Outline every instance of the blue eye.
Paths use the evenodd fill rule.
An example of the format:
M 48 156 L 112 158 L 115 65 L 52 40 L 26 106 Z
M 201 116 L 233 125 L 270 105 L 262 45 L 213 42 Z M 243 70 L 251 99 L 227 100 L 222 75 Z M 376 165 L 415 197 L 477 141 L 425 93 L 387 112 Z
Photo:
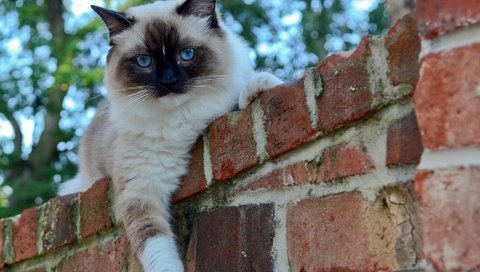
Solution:
M 180 57 L 183 61 L 190 61 L 194 58 L 195 54 L 195 49 L 193 48 L 187 48 L 183 50 L 182 50 L 179 55 Z
M 152 61 L 150 56 L 146 55 L 138 55 L 136 59 L 137 63 L 140 67 L 144 68 L 149 67 Z

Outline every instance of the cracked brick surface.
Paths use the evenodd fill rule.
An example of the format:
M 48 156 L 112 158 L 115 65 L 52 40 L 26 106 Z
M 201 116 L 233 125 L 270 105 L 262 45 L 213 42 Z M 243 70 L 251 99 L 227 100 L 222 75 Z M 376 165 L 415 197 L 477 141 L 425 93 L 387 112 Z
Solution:
M 393 220 L 397 227 L 399 234 L 399 238 L 396 243 L 397 259 L 400 265 L 404 267 L 414 266 L 420 260 L 419 249 L 419 225 L 416 204 L 410 191 L 412 188 L 411 183 L 409 187 L 405 187 L 397 186 L 389 187 L 384 190 L 384 196 Z
M 415 227 L 409 200 L 401 189 L 389 189 L 393 193 L 386 192 L 373 203 L 370 203 L 357 192 L 343 193 L 338 195 L 306 200 L 289 205 L 287 212 L 287 235 L 289 260 L 293 271 L 388 271 L 402 268 L 411 267 L 417 262 L 416 245 L 414 235 Z

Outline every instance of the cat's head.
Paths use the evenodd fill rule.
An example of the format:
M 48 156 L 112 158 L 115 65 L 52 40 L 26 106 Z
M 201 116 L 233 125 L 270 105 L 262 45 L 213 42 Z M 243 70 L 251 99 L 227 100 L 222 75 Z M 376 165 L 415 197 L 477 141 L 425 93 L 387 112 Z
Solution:
M 159 1 L 145 5 L 131 8 L 124 12 L 117 12 L 95 6 L 91 6 L 100 16 L 105 23 L 109 31 L 111 48 L 107 57 L 106 82 L 110 98 L 114 102 L 119 100 L 128 101 L 165 102 L 169 104 L 180 104 L 195 96 L 218 92 L 222 82 L 226 82 L 226 75 L 232 63 L 230 48 L 226 34 L 222 27 L 221 18 L 215 7 L 215 0 L 174 0 L 172 1 Z

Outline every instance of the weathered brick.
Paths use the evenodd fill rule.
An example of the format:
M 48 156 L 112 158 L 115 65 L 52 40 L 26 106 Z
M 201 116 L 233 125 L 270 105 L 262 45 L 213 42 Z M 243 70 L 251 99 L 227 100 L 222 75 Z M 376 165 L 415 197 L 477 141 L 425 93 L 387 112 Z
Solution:
M 238 174 L 250 169 L 255 166 L 257 162 L 256 145 L 253 135 L 252 126 L 251 106 L 243 111 L 230 113 L 218 119 L 211 125 L 209 130 L 210 138 L 210 150 L 212 166 L 213 176 L 215 180 L 225 180 L 233 177 Z
M 480 204 L 479 200 L 480 192 L 480 167 L 446 169 L 431 171 L 424 170 L 417 173 L 415 188 L 419 199 L 420 219 L 422 226 L 421 230 L 423 242 L 422 249 L 424 257 L 434 266 L 437 271 L 477 271 L 480 267 L 480 227 Z
M 343 54 L 335 54 L 326 58 L 317 65 L 317 69 L 321 76 L 323 81 L 323 92 L 317 99 L 319 123 L 319 127 L 323 130 L 328 132 L 362 118 L 370 112 L 372 107 L 373 92 L 370 88 L 369 74 L 367 69 L 368 65 L 368 61 L 371 55 L 369 44 L 370 37 L 366 36 L 362 41 L 356 50 L 352 53 L 347 55 Z
M 425 0 L 421 1 L 417 1 L 416 8 L 416 15 L 418 22 L 418 28 L 420 32 L 425 39 L 432 39 L 456 29 L 470 25 L 475 24 L 480 22 L 480 6 L 477 0 L 459 0 L 455 1 L 447 0 Z
M 16 262 L 31 258 L 37 255 L 36 242 L 37 218 L 37 212 L 35 208 L 31 208 L 26 210 L 21 214 L 19 219 L 13 226 L 13 242 L 15 259 L 13 260 Z
M 395 245 L 399 238 L 399 234 L 395 223 L 391 221 L 390 214 L 382 200 L 370 205 L 359 193 L 353 192 L 318 199 L 304 200 L 298 203 L 292 204 L 287 208 L 287 240 L 289 261 L 293 272 L 306 271 L 388 271 L 400 268 L 400 264 L 396 258 L 397 254 Z
M 40 232 L 42 235 L 42 253 L 58 248 L 71 243 L 75 240 L 74 236 L 73 207 L 74 194 L 69 196 L 63 196 L 52 199 L 40 208 L 40 214 L 41 218 L 40 225 Z
M 5 234 L 4 221 L 2 220 L 0 220 L 0 269 L 4 267 L 5 266 L 4 249 Z
M 265 117 L 265 125 L 268 137 L 266 149 L 271 158 L 276 158 L 283 154 L 296 148 L 302 144 L 310 141 L 315 138 L 317 131 L 312 126 L 312 122 L 306 104 L 306 100 L 303 83 L 304 82 L 298 81 L 292 84 L 288 84 L 278 86 L 265 92 L 260 95 L 260 101 Z
M 99 232 L 110 228 L 112 224 L 109 208 L 109 179 L 105 178 L 94 183 L 94 185 L 85 192 L 81 193 L 79 197 L 80 201 L 80 233 L 82 238 L 91 237 L 89 236 L 95 235 Z
M 480 43 L 470 45 L 443 52 L 427 55 L 422 62 L 422 76 L 417 86 L 415 97 L 416 112 L 424 146 L 429 149 L 435 150 L 444 147 L 456 147 L 476 145 L 480 144 L 480 61 Z
M 396 120 L 389 126 L 387 134 L 386 159 L 386 165 L 391 166 L 399 165 L 418 164 L 420 161 L 421 156 L 423 152 L 423 146 L 415 115 L 416 114 L 412 113 L 404 117 Z
M 179 189 L 176 193 L 173 198 L 173 202 L 178 202 L 188 198 L 205 191 L 207 187 L 207 181 L 204 172 L 204 145 L 203 138 L 200 138 L 195 144 L 191 152 L 191 159 L 187 175 L 182 178 L 182 181 Z
M 372 169 L 374 169 L 374 165 L 372 160 L 369 155 L 365 153 L 364 147 L 360 146 L 353 146 L 345 144 L 341 144 L 336 146 L 330 147 L 325 150 L 320 158 L 319 162 L 312 162 L 309 166 L 309 173 L 313 180 L 317 182 L 323 182 L 367 173 Z
M 270 174 L 255 181 L 242 188 L 244 190 L 250 190 L 254 191 L 256 190 L 265 189 L 269 190 L 289 186 L 299 185 L 304 183 L 308 181 L 308 173 L 306 169 L 305 163 L 300 163 L 292 165 L 286 167 L 286 168 L 274 171 Z
M 417 263 L 421 257 L 420 250 L 420 239 L 419 234 L 420 225 L 418 215 L 418 205 L 416 201 L 414 190 L 414 184 L 413 180 L 406 183 L 402 183 L 385 187 L 379 192 L 379 198 L 377 202 L 384 206 L 388 207 L 391 222 L 396 225 L 397 235 L 396 233 L 397 239 L 395 243 L 396 258 L 398 263 L 401 268 L 410 268 L 417 264 Z
M 415 86 L 418 81 L 420 72 L 419 71 L 420 66 L 419 59 L 419 55 L 421 48 L 420 38 L 417 31 L 415 19 L 412 13 L 404 17 L 400 20 L 390 29 L 385 37 L 385 45 L 388 52 L 388 56 L 387 58 L 390 74 L 391 83 L 395 86 L 403 83 Z
M 271 252 L 274 234 L 274 212 L 272 203 L 262 205 L 253 205 L 238 207 L 232 207 L 200 214 L 196 220 L 190 243 L 186 261 L 187 271 L 229 271 L 233 272 L 238 271 L 273 271 L 273 263 Z
M 57 271 L 87 271 L 92 272 L 115 271 L 123 271 L 122 268 L 128 267 L 129 244 L 126 237 L 119 237 L 121 238 L 116 238 L 103 243 L 103 244 L 80 250 L 74 254 L 62 260 L 58 266 Z

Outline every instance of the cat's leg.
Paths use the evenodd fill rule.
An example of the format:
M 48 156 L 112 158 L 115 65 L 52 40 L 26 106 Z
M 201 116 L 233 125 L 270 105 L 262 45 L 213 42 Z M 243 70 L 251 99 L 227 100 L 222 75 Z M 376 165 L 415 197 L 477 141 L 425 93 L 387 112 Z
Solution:
M 183 272 L 183 264 L 180 258 L 175 242 L 175 238 L 169 223 L 169 217 L 170 196 L 172 188 L 176 188 L 176 182 L 170 182 L 154 180 L 151 183 L 144 179 L 133 179 L 125 183 L 123 188 L 119 188 L 117 195 L 117 209 L 119 216 L 123 221 L 129 240 L 133 248 L 141 262 L 145 272 Z
M 243 109 L 249 105 L 261 92 L 265 90 L 273 87 L 278 85 L 282 83 L 282 80 L 271 74 L 267 72 L 255 72 L 250 78 L 247 84 L 247 88 L 240 94 L 239 101 L 239 109 Z
M 65 195 L 79 192 L 83 192 L 87 190 L 92 184 L 88 179 L 84 178 L 81 172 L 79 172 L 74 178 L 67 181 L 61 184 L 59 188 L 58 195 Z

